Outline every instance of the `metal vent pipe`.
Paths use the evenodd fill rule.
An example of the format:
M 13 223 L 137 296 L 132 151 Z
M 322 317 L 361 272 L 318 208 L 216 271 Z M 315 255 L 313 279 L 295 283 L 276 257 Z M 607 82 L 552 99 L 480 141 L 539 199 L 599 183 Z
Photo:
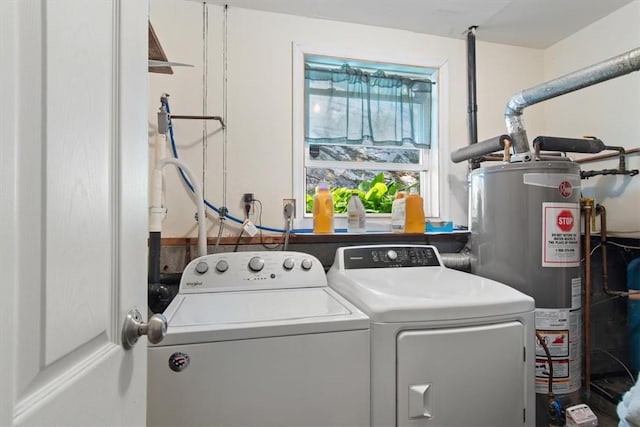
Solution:
M 513 95 L 508 102 L 505 112 L 506 128 L 512 139 L 514 152 L 516 156 L 525 161 L 531 160 L 530 150 L 524 125 L 522 119 L 522 111 L 525 107 L 618 77 L 640 70 L 640 47 L 598 63 L 522 91 Z

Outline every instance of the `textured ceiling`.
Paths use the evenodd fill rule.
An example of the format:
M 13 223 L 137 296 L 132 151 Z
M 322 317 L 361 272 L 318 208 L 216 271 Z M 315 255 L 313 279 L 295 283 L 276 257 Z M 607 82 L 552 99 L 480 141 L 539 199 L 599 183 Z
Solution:
M 546 48 L 625 5 L 637 0 L 206 0 L 211 4 L 227 4 L 231 7 L 245 8 L 324 19 L 385 27 L 456 38 L 463 38 L 466 30 L 472 26 L 478 26 L 477 40 L 535 48 Z

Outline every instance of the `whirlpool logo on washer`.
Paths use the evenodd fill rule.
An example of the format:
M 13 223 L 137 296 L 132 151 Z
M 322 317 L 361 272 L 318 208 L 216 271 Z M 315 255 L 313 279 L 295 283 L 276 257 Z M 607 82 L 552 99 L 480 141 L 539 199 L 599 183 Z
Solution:
M 199 281 L 195 281 L 197 282 L 186 282 L 185 285 L 187 287 L 198 287 L 203 286 L 203 282 Z

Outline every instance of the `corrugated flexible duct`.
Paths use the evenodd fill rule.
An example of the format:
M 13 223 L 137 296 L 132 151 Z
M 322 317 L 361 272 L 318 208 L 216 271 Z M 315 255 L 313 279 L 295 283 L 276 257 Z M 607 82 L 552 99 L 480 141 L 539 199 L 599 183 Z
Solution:
M 640 70 L 640 47 L 598 63 L 522 91 L 513 95 L 508 102 L 505 112 L 506 127 L 508 133 L 512 140 L 515 160 L 528 161 L 532 159 L 526 132 L 522 119 L 522 111 L 525 107 L 590 86 L 636 71 Z

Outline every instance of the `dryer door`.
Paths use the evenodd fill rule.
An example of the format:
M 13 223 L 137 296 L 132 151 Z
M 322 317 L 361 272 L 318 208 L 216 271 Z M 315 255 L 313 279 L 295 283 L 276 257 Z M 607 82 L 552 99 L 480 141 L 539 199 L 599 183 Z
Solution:
M 524 425 L 525 391 L 524 328 L 521 323 L 514 321 L 498 324 L 468 327 L 407 331 L 398 334 L 397 351 L 397 426 L 420 426 L 457 427 L 462 426 L 511 427 Z

